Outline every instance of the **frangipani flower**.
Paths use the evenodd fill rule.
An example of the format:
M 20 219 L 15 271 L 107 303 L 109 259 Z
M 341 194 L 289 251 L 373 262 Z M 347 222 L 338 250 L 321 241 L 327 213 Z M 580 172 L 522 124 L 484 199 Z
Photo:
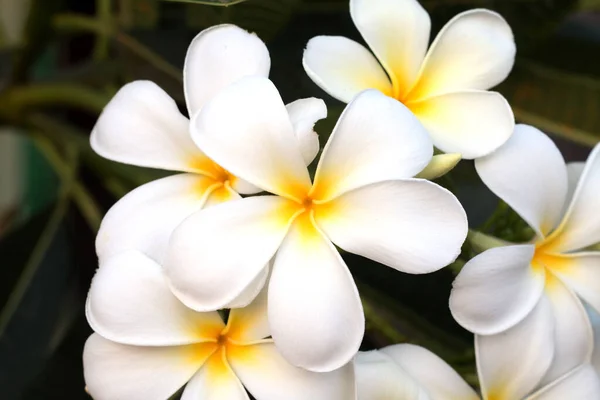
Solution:
M 600 398 L 600 379 L 591 366 L 587 364 L 573 370 L 532 394 L 510 391 L 500 395 L 487 392 L 489 383 L 486 379 L 494 379 L 493 375 L 482 373 L 481 365 L 478 365 L 479 375 L 482 393 L 481 397 L 444 361 L 433 353 L 419 346 L 408 344 L 400 344 L 386 347 L 380 350 L 358 353 L 355 359 L 355 369 L 357 384 L 358 400 L 477 400 L 481 399 L 486 400 L 583 400 Z M 517 363 L 503 364 L 507 357 L 492 358 L 501 354 L 503 343 L 499 342 L 495 354 L 490 354 L 489 361 L 493 362 L 493 373 L 506 372 L 513 378 L 506 382 L 507 386 L 514 387 L 514 382 L 527 382 L 529 378 L 525 368 L 509 369 Z M 505 348 L 513 355 L 517 355 L 511 348 Z M 478 352 L 478 362 L 482 353 Z
M 350 12 L 355 25 L 377 58 L 360 44 L 344 37 L 334 36 L 321 36 L 310 39 L 304 54 L 303 65 L 310 78 L 330 95 L 344 102 L 349 102 L 357 93 L 368 88 L 374 88 L 400 101 L 414 113 L 428 130 L 436 147 L 447 153 L 461 153 L 464 159 L 472 159 L 488 154 L 503 144 L 513 131 L 514 121 L 512 112 L 506 100 L 498 93 L 486 91 L 504 80 L 512 68 L 516 49 L 511 29 L 500 15 L 484 9 L 471 10 L 458 15 L 445 25 L 427 52 L 431 24 L 429 15 L 416 0 L 350 0 Z
M 217 399 L 236 400 L 249 400 L 245 388 L 258 400 L 347 400 L 355 397 L 353 368 L 351 363 L 336 371 L 322 374 L 310 372 L 293 366 L 286 362 L 269 339 L 269 330 L 266 314 L 266 292 L 261 293 L 247 308 L 231 310 L 226 325 L 217 312 L 199 313 L 187 308 L 173 296 L 169 289 L 161 267 L 142 253 L 130 251 L 106 259 L 93 281 L 88 298 L 86 312 L 88 320 L 95 332 L 86 343 L 83 356 L 84 374 L 88 392 L 97 400 L 166 400 L 187 383 L 182 396 L 183 400 Z
M 352 277 L 334 245 L 408 273 L 427 273 L 443 267 L 456 258 L 467 233 L 466 215 L 457 199 L 448 191 L 428 181 L 409 178 L 423 169 L 432 157 L 431 141 L 422 126 L 404 106 L 374 90 L 365 91 L 347 106 L 324 149 L 312 183 L 294 139 L 292 124 L 277 90 L 268 79 L 254 77 L 241 80 L 225 89 L 203 108 L 191 122 L 192 137 L 203 151 L 233 174 L 274 195 L 251 197 L 213 207 L 189 217 L 173 232 L 165 265 L 174 292 L 183 303 L 196 310 L 219 309 L 259 280 L 269 261 L 274 258 L 269 288 L 268 314 L 273 338 L 284 356 L 295 365 L 317 371 L 333 370 L 348 362 L 357 351 L 364 333 L 364 319 L 360 299 Z
M 205 155 L 194 143 L 189 135 L 189 120 L 181 114 L 174 100 L 154 83 L 147 81 L 137 81 L 125 85 L 105 108 L 91 135 L 91 145 L 97 153 L 108 159 L 134 165 L 184 172 L 143 185 L 125 196 L 109 210 L 104 219 L 97 237 L 96 248 L 100 259 L 131 249 L 140 250 L 157 261 L 162 262 L 171 232 L 186 217 L 206 206 L 241 197 L 237 193 L 255 193 L 258 189 L 237 178 Z M 223 88 L 242 77 L 251 75 L 268 76 L 270 60 L 266 46 L 258 37 L 232 25 L 219 25 L 201 32 L 190 44 L 184 66 L 184 86 L 188 112 L 191 116 Z M 311 98 L 296 101 L 287 106 L 306 163 L 310 163 L 319 150 L 318 139 L 312 128 L 316 121 L 326 116 L 326 108 L 322 100 Z
M 600 252 L 584 250 L 600 240 L 600 217 L 597 209 L 600 197 L 600 146 L 595 147 L 582 170 L 581 164 L 566 165 L 558 149 L 548 137 L 536 129 L 525 125 L 518 125 L 511 139 L 496 152 L 475 162 L 476 168 L 484 183 L 497 195 L 512 207 L 537 233 L 532 243 L 494 248 L 486 251 L 469 261 L 456 278 L 450 299 L 450 308 L 456 320 L 467 329 L 479 335 L 491 335 L 503 332 L 518 324 L 528 324 L 532 328 L 522 330 L 514 338 L 514 343 L 524 342 L 530 345 L 532 359 L 543 359 L 544 362 L 531 363 L 543 385 L 577 366 L 590 360 L 592 349 L 592 334 L 589 320 L 578 296 L 600 311 Z M 532 329 L 550 334 L 532 334 Z

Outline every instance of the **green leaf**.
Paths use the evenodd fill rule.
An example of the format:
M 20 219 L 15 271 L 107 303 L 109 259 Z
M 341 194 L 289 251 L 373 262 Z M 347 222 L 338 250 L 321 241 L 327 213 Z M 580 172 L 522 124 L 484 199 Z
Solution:
M 218 6 L 229 6 L 241 3 L 247 0 L 164 0 L 162 1 L 180 2 L 191 3 L 203 5 Z
M 507 99 L 511 105 L 518 121 L 535 126 L 546 132 L 556 134 L 572 141 L 585 145 L 592 146 L 600 141 L 600 115 L 598 111 L 600 107 L 600 80 L 545 67 L 531 62 L 518 62 L 513 71 L 506 81 L 500 85 L 498 89 Z

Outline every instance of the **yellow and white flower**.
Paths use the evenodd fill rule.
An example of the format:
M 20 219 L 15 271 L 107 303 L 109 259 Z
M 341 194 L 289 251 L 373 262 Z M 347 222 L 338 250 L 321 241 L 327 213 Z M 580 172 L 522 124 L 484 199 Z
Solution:
M 432 144 L 425 130 L 412 113 L 398 102 L 374 90 L 363 92 L 347 106 L 323 151 L 313 183 L 295 141 L 292 124 L 277 90 L 268 79 L 255 77 L 241 80 L 225 89 L 204 107 L 191 123 L 192 137 L 202 150 L 231 173 L 274 195 L 251 197 L 209 208 L 186 219 L 173 233 L 165 265 L 174 292 L 183 303 L 196 310 L 218 309 L 232 300 L 257 289 L 271 259 L 274 264 L 269 286 L 269 317 L 273 338 L 284 356 L 295 365 L 317 371 L 333 370 L 348 362 L 357 351 L 364 333 L 364 317 L 356 286 L 349 271 L 334 245 L 408 273 L 427 273 L 443 267 L 456 258 L 467 233 L 467 220 L 462 206 L 450 192 L 429 181 L 411 178 L 428 164 L 432 156 Z
M 428 130 L 436 147 L 447 153 L 461 153 L 464 159 L 472 159 L 488 154 L 503 144 L 510 136 L 514 127 L 513 114 L 506 100 L 498 93 L 486 91 L 503 81 L 512 69 L 516 50 L 511 29 L 501 16 L 491 11 L 478 9 L 459 14 L 445 26 L 427 51 L 431 25 L 429 15 L 416 0 L 350 0 L 350 12 L 355 25 L 377 58 L 359 43 L 344 37 L 334 36 L 318 36 L 308 41 L 303 60 L 304 68 L 313 81 L 329 94 L 344 102 L 348 102 L 363 89 L 374 88 L 400 101 L 414 113 Z
M 484 183 L 497 195 L 512 207 L 537 233 L 532 243 L 499 247 L 488 250 L 469 261 L 456 278 L 450 299 L 450 308 L 456 320 L 465 328 L 479 335 L 495 335 L 521 324 L 529 324 L 532 328 L 523 330 L 514 337 L 514 343 L 523 342 L 538 354 L 532 356 L 544 361 L 531 366 L 537 373 L 541 384 L 545 384 L 581 364 L 589 362 L 592 350 L 592 333 L 589 320 L 579 296 L 596 310 L 600 310 L 600 252 L 585 250 L 588 246 L 600 242 L 600 215 L 598 209 L 600 194 L 600 146 L 595 146 L 583 169 L 581 164 L 566 165 L 558 149 L 546 135 L 531 126 L 518 125 L 511 139 L 502 147 L 491 155 L 476 160 L 475 166 Z
M 310 372 L 293 366 L 286 362 L 268 337 L 270 333 L 266 315 L 266 292 L 261 293 L 247 308 L 231 310 L 226 325 L 217 312 L 199 313 L 186 307 L 170 292 L 162 267 L 139 252 L 128 251 L 106 259 L 93 281 L 88 298 L 86 312 L 89 323 L 95 331 L 86 343 L 83 356 L 84 374 L 88 392 L 97 400 L 166 400 L 187 383 L 182 396 L 183 400 L 215 399 L 238 400 L 249 400 L 246 389 L 258 400 L 347 400 L 355 398 L 354 377 L 352 363 L 336 371 L 322 374 Z
M 511 355 L 520 358 L 518 350 L 527 352 L 527 345 L 523 343 L 518 348 L 504 347 L 506 340 L 498 336 L 493 345 L 477 351 L 478 372 L 482 393 L 481 397 L 466 383 L 454 369 L 435 354 L 419 346 L 408 344 L 393 345 L 378 350 L 358 353 L 355 359 L 355 369 L 357 384 L 358 400 L 480 400 L 562 400 L 571 399 L 583 400 L 600 398 L 600 379 L 590 364 L 585 364 L 567 373 L 537 391 L 532 390 L 537 381 L 529 375 L 528 364 L 520 364 L 515 361 L 506 363 Z M 505 391 L 492 393 L 489 389 L 491 384 L 498 383 L 498 374 L 505 374 L 510 377 L 505 383 Z
M 110 209 L 103 220 L 96 242 L 97 253 L 100 259 L 131 249 L 142 251 L 157 261 L 162 262 L 171 232 L 183 219 L 206 206 L 241 197 L 237 193 L 247 194 L 254 193 L 257 189 L 234 176 L 209 158 L 194 144 L 189 135 L 189 120 L 181 114 L 174 100 L 153 82 L 135 81 L 124 86 L 104 109 L 91 135 L 91 147 L 103 157 L 116 161 L 139 166 L 184 172 L 146 184 L 129 193 Z M 184 88 L 189 116 L 193 115 L 213 96 L 229 84 L 249 75 L 268 76 L 271 60 L 267 48 L 258 37 L 232 25 L 219 25 L 201 32 L 191 43 L 186 56 L 184 70 Z M 326 116 L 326 107 L 322 100 L 312 98 L 299 100 L 287 106 L 306 163 L 310 163 L 319 150 L 318 138 L 312 129 L 315 122 Z

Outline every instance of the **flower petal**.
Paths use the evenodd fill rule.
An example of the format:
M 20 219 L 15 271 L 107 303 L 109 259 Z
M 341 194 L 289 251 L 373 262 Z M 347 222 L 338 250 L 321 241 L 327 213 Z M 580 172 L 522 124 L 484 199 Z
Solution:
M 180 400 L 249 400 L 249 396 L 239 380 L 229 365 L 223 351 L 216 353 L 208 360 L 191 380 L 185 389 Z
M 408 344 L 398 344 L 382 348 L 380 352 L 387 355 L 409 375 L 425 389 L 432 400 L 454 399 L 469 400 L 477 400 L 478 397 L 476 393 L 462 378 L 454 369 L 438 356 L 425 348 L 416 345 Z
M 225 203 L 201 211 L 186 219 L 172 234 L 170 245 L 165 264 L 166 272 L 170 280 L 171 288 L 177 297 L 188 306 L 199 311 L 206 311 L 224 308 L 235 299 L 254 281 L 264 272 L 264 268 L 276 252 L 286 233 L 295 211 L 295 207 L 289 208 L 289 200 L 273 196 L 258 196 Z M 257 286 L 254 296 L 262 289 Z M 246 304 L 235 304 L 238 308 Z
M 124 251 L 133 250 L 139 250 L 161 264 L 166 253 L 169 238 L 172 232 L 183 220 L 196 211 L 202 208 L 215 183 L 213 179 L 202 175 L 190 174 L 178 174 L 154 181 L 138 187 L 123 197 L 107 212 L 102 221 L 96 240 L 96 251 L 101 262 L 106 258 Z
M 392 85 L 383 69 L 373 55 L 362 45 L 345 37 L 337 36 L 318 36 L 311 39 L 307 44 L 302 60 L 304 68 L 309 77 L 322 89 L 333 97 L 343 102 L 348 103 L 359 93 L 367 89 L 376 89 L 386 95 L 392 95 Z
M 530 264 L 534 254 L 534 245 L 515 245 L 489 249 L 467 262 L 453 283 L 453 287 L 449 301 L 451 313 L 458 323 L 473 333 L 484 335 L 496 334 L 511 328 L 528 315 L 538 302 L 543 290 L 545 281 L 544 268 L 532 268 Z
M 355 399 L 354 371 L 351 363 L 335 371 L 324 373 L 312 372 L 290 365 L 282 356 L 273 343 L 262 343 L 248 346 L 231 346 L 228 350 L 228 355 L 232 368 L 248 390 L 255 398 L 263 400 L 278 400 L 282 399 L 291 400 L 342 400 Z
M 391 360 L 387 355 L 375 350 L 376 351 L 360 352 L 356 355 L 354 363 L 355 364 L 356 384 L 358 394 L 357 400 L 383 400 L 394 399 L 429 400 L 429 398 L 424 390 L 420 388 L 417 382 L 413 379 L 398 365 Z
M 553 273 L 559 277 L 565 284 L 599 312 L 600 312 L 600 252 L 579 252 L 579 253 L 559 255 L 553 255 L 551 268 Z
M 580 301 L 558 278 L 548 275 L 546 283 L 546 294 L 552 305 L 555 321 L 555 346 L 554 359 L 541 384 L 546 385 L 557 379 L 561 376 L 582 364 L 590 361 L 593 350 L 593 333 L 588 316 Z
M 447 154 L 442 154 L 434 155 L 432 159 L 428 165 L 420 172 L 415 177 L 423 179 L 433 180 L 440 177 L 444 175 L 450 171 L 459 163 L 462 158 L 462 155 L 458 153 L 449 153 Z
M 416 0 L 350 0 L 350 10 L 353 21 L 363 37 L 386 70 L 394 85 L 394 97 L 402 98 L 414 84 L 426 52 L 429 39 L 431 23 L 428 14 Z
M 236 342 L 242 344 L 254 342 L 270 336 L 270 329 L 267 314 L 268 285 L 263 285 L 261 292 L 256 296 L 252 302 L 245 307 L 239 308 L 231 309 L 228 317 L 227 336 Z
M 211 27 L 204 30 L 193 39 L 188 49 L 184 66 L 184 89 L 189 115 L 192 116 L 204 106 L 206 102 L 228 85 L 246 76 L 261 76 L 268 77 L 270 66 L 270 56 L 265 44 L 256 36 L 234 25 L 224 24 Z
M 206 172 L 203 164 L 210 164 L 210 160 L 195 146 L 188 133 L 189 121 L 180 112 L 175 102 L 170 96 L 154 83 L 149 81 L 135 81 L 122 87 L 107 105 L 100 116 L 91 134 L 90 143 L 95 152 L 107 159 L 133 165 L 170 170 L 194 172 Z
M 143 347 L 123 345 L 112 342 L 97 334 L 93 334 L 87 340 L 83 353 L 84 375 L 88 393 L 94 398 L 99 399 L 158 400 L 164 400 L 172 395 L 190 379 L 214 350 L 214 344 L 209 344 L 167 347 Z
M 537 386 L 552 362 L 554 337 L 554 321 L 552 313 L 552 308 L 545 297 L 541 297 L 537 304 L 530 313 L 520 322 L 511 328 L 499 334 L 487 336 L 476 335 L 475 340 L 477 366 L 484 399 L 521 399 Z
M 585 162 L 571 162 L 567 164 L 568 186 L 568 192 L 566 200 L 564 205 L 566 210 L 560 215 L 565 215 L 567 210 L 566 209 L 569 205 L 572 200 L 575 191 L 585 168 Z
M 295 135 L 303 158 L 307 167 L 314 159 L 320 150 L 319 138 L 317 134 L 313 129 L 316 122 L 327 117 L 327 108 L 323 100 L 315 98 L 300 99 L 286 105 L 286 108 L 293 126 Z
M 458 200 L 444 188 L 425 180 L 400 180 L 382 182 L 366 186 L 347 193 L 317 208 L 315 218 L 320 227 L 335 244 L 345 250 L 374 260 L 404 272 L 413 273 L 427 273 L 440 269 L 455 260 L 466 237 L 468 228 L 466 215 Z
M 276 194 L 291 197 L 300 197 L 302 201 L 312 184 L 296 139 L 288 113 L 275 86 L 267 78 L 249 77 L 241 80 L 224 89 L 205 106 L 202 111 L 195 116 L 191 124 L 191 130 L 194 141 L 216 161 L 228 171 L 258 187 Z
M 568 187 L 567 170 L 561 153 L 549 137 L 534 127 L 519 124 L 515 128 L 514 133 L 505 145 L 492 154 L 475 161 L 476 170 L 487 187 L 508 204 L 541 236 L 548 234 L 556 225 L 560 218 Z
M 486 90 L 499 84 L 507 77 L 514 64 L 516 48 L 511 28 L 501 15 L 485 9 L 476 9 L 464 12 L 456 16 L 445 25 L 432 44 L 423 63 L 417 83 L 408 96 L 413 100 L 417 100 L 446 93 L 471 89 L 480 90 Z
M 209 194 L 203 207 L 206 208 L 229 201 L 233 200 L 237 200 L 242 197 L 234 190 L 230 186 L 226 184 L 218 187 Z
M 400 103 L 373 90 L 369 90 L 360 94 L 346 107 L 324 149 L 317 169 L 312 196 L 322 202 L 359 187 L 384 180 L 410 178 L 419 172 L 430 162 L 433 152 L 431 140 L 423 127 L 407 108 Z
M 588 363 L 578 368 L 573 370 L 556 381 L 527 398 L 527 400 L 552 400 L 579 399 L 583 400 L 600 398 L 600 379 L 594 369 Z
M 276 255 L 269 287 L 268 315 L 273 339 L 285 358 L 294 365 L 317 372 L 328 372 L 347 364 L 358 350 L 364 334 L 364 317 L 361 303 L 356 286 L 350 273 L 335 247 L 314 226 L 305 213 L 291 228 Z M 340 334 L 340 327 L 344 327 L 343 334 Z
M 591 361 L 592 364 L 598 373 L 600 374 L 600 314 L 591 307 L 587 306 L 586 310 L 588 314 L 593 331 L 594 339 L 594 348 Z
M 554 237 L 553 248 L 556 252 L 574 251 L 600 242 L 600 216 L 597 211 L 598 201 L 600 197 L 600 145 L 597 145 L 589 156 L 567 212 L 560 225 L 552 235 Z
M 124 344 L 158 346 L 188 344 L 208 340 L 214 340 L 225 326 L 217 312 L 199 313 L 184 306 L 169 290 L 162 268 L 152 260 L 137 252 L 125 252 L 109 258 L 102 263 L 93 280 L 89 293 L 86 308 L 86 315 L 92 328 L 107 339 Z
M 450 93 L 428 98 L 422 101 L 406 104 L 428 130 L 436 147 L 447 153 L 461 153 L 464 159 L 473 159 L 489 154 L 505 143 L 512 134 L 514 127 L 514 119 L 512 111 L 506 100 L 499 93 L 471 90 Z

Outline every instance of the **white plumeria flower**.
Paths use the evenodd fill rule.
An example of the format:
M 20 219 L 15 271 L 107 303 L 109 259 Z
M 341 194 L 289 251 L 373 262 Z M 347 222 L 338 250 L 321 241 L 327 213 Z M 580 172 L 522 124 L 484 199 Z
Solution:
M 97 153 L 108 159 L 134 165 L 185 172 L 143 185 L 125 196 L 111 208 L 104 218 L 96 240 L 96 249 L 100 259 L 131 249 L 140 250 L 160 263 L 163 259 L 171 232 L 187 216 L 209 205 L 239 198 L 238 193 L 249 194 L 259 190 L 237 178 L 205 155 L 192 141 L 189 134 L 189 120 L 181 114 L 174 100 L 153 82 L 137 81 L 124 86 L 104 109 L 91 135 L 91 145 Z M 184 86 L 188 112 L 190 116 L 202 108 L 206 101 L 232 82 L 249 75 L 268 76 L 271 60 L 267 48 L 258 37 L 232 25 L 219 25 L 201 32 L 191 43 L 186 56 L 184 70 Z M 299 100 L 287 106 L 306 164 L 310 163 L 320 149 L 318 139 L 312 128 L 316 121 L 326 116 L 326 106 L 322 100 L 312 98 Z
M 174 293 L 188 306 L 197 310 L 219 309 L 259 280 L 268 262 L 274 258 L 273 272 L 269 285 L 269 318 L 273 337 L 284 356 L 294 364 L 315 371 L 333 370 L 348 362 L 357 351 L 364 333 L 364 315 L 355 282 L 334 245 L 408 273 L 427 273 L 443 267 L 456 259 L 467 232 L 467 220 L 462 206 L 450 192 L 428 181 L 410 178 L 424 168 L 432 157 L 432 144 L 424 128 L 404 106 L 374 90 L 362 92 L 344 111 L 323 151 L 313 185 L 294 139 L 292 124 L 277 90 L 268 79 L 255 77 L 242 80 L 222 91 L 191 121 L 192 138 L 208 155 L 234 174 L 274 195 L 247 198 L 206 209 L 185 220 L 173 233 L 165 265 Z
M 279 353 L 269 336 L 269 328 L 266 315 L 266 292 L 261 293 L 247 308 L 231 309 L 226 325 L 217 312 L 199 313 L 186 307 L 170 292 L 162 268 L 155 262 L 139 252 L 130 251 L 108 258 L 98 271 L 92 283 L 86 308 L 87 319 L 95 332 L 86 343 L 83 356 L 84 374 L 88 392 L 97 400 L 166 400 L 187 383 L 181 400 L 249 400 L 245 388 L 258 400 L 347 400 L 355 398 L 354 371 L 351 363 L 338 370 L 322 374 L 307 371 L 290 365 Z
M 577 294 L 595 309 L 600 311 L 600 252 L 584 249 L 600 241 L 600 216 L 597 209 L 600 197 L 600 146 L 595 147 L 583 169 L 581 164 L 566 165 L 558 148 L 545 134 L 530 126 L 518 125 L 511 139 L 496 152 L 475 162 L 476 169 L 485 184 L 497 195 L 512 207 L 537 233 L 531 244 L 503 246 L 488 250 L 469 261 L 456 278 L 450 299 L 450 308 L 456 320 L 465 328 L 479 335 L 493 335 L 523 324 L 531 326 L 514 337 L 514 343 L 523 342 L 530 344 L 531 358 L 539 361 L 532 364 L 530 374 L 536 371 L 541 385 L 545 384 L 580 364 L 588 362 L 592 351 L 592 334 L 589 320 Z M 532 334 L 532 330 L 546 333 Z
M 330 95 L 346 103 L 359 92 L 368 88 L 374 88 L 400 101 L 414 113 L 428 130 L 436 147 L 447 153 L 461 153 L 464 159 L 472 159 L 488 154 L 500 146 L 508 139 L 514 128 L 514 117 L 506 100 L 498 93 L 486 91 L 504 80 L 512 68 L 516 50 L 511 29 L 501 16 L 488 10 L 478 9 L 461 13 L 445 25 L 427 52 L 431 25 L 429 15 L 416 0 L 350 0 L 350 12 L 355 25 L 377 58 L 362 45 L 345 37 L 333 36 L 318 36 L 308 41 L 303 60 L 304 68 L 312 80 Z
M 380 350 L 358 353 L 355 359 L 355 366 L 358 400 L 477 400 L 481 399 L 486 400 L 588 400 L 600 398 L 600 379 L 592 367 L 588 364 L 579 367 L 557 379 L 545 387 L 533 393 L 515 391 L 514 388 L 531 381 L 526 366 L 520 366 L 515 363 L 502 364 L 509 359 L 502 354 L 503 349 L 513 355 L 519 355 L 514 349 L 501 347 L 505 342 L 501 339 L 494 346 L 485 350 L 492 350 L 485 361 L 487 370 L 482 371 L 481 358 L 482 352 L 478 351 L 478 372 L 482 393 L 481 397 L 468 385 L 452 367 L 432 352 L 419 346 L 408 344 L 391 345 Z M 491 383 L 499 383 L 498 374 L 502 375 L 502 383 L 507 387 L 504 392 L 491 393 L 488 389 Z M 526 350 L 526 346 L 522 345 L 519 350 Z

